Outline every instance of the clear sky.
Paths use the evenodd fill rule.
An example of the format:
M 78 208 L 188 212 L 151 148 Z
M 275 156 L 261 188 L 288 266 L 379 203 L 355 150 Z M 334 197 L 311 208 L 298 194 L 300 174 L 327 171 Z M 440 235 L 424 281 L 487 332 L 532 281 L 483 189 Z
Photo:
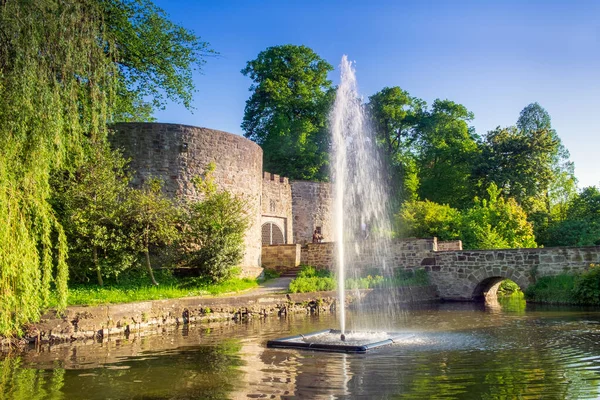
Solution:
M 156 114 L 158 121 L 190 124 L 242 134 L 240 127 L 251 81 L 239 72 L 266 47 L 283 44 L 306 45 L 337 68 L 343 53 L 355 61 L 360 90 L 365 99 L 386 86 L 398 86 L 431 104 L 435 98 L 446 98 L 463 104 L 476 115 L 473 124 L 480 136 L 496 127 L 515 124 L 521 109 L 536 101 L 550 112 L 554 127 L 570 152 L 580 187 L 600 184 L 600 1 L 486 1 L 351 1 L 276 0 L 268 1 L 231 1 L 155 0 L 174 22 L 193 30 L 221 54 L 209 59 L 202 73 L 195 76 L 198 91 L 194 97 L 194 112 L 174 103 Z M 337 84 L 339 71 L 335 70 L 329 77 Z

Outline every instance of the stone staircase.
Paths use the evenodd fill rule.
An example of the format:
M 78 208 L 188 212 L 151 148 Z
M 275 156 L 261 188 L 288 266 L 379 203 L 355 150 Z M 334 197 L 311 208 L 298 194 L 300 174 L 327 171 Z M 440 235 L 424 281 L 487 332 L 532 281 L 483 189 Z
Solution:
M 301 269 L 301 267 L 297 266 L 299 267 L 294 267 L 286 270 L 279 276 L 283 278 L 285 277 L 288 278 L 296 278 L 296 277 L 298 273 Z

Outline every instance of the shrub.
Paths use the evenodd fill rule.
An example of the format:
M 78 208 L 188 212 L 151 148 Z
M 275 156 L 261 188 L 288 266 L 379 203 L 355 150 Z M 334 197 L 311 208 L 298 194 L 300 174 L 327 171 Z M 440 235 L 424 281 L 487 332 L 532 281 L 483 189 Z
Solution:
M 557 304 L 573 304 L 577 302 L 573 296 L 573 289 L 576 276 L 571 274 L 563 274 L 555 276 L 548 276 L 539 278 L 535 284 L 528 287 L 525 292 L 526 299 L 538 302 L 552 303 Z
M 592 268 L 592 269 L 576 277 L 572 291 L 573 297 L 578 304 L 593 305 L 600 305 L 600 268 Z
M 218 191 L 212 176 L 215 166 L 212 162 L 208 167 L 204 177 L 196 179 L 195 183 L 199 189 L 205 196 L 204 200 L 189 204 L 187 221 L 182 243 L 185 250 L 184 265 L 197 269 L 199 274 L 208 278 L 214 282 L 219 282 L 227 279 L 232 276 L 233 267 L 241 261 L 244 250 L 244 235 L 249 223 L 249 219 L 245 211 L 247 205 L 244 200 L 226 191 Z
M 301 293 L 321 291 L 326 291 L 335 290 L 337 287 L 336 281 L 331 277 L 318 277 L 314 276 L 312 277 L 299 277 L 295 279 L 290 283 L 289 288 L 290 292 L 295 293 Z
M 498 295 L 504 296 L 508 296 L 514 293 L 519 292 L 520 292 L 520 287 L 514 282 L 508 279 L 502 281 L 498 289 Z
M 276 270 L 271 268 L 264 268 L 263 273 L 263 280 L 268 280 L 278 278 L 282 275 Z

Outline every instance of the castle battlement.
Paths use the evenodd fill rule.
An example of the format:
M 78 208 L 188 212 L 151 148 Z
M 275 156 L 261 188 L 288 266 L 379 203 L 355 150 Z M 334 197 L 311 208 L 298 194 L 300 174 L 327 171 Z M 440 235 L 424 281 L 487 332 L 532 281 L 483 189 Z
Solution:
M 267 181 L 277 182 L 285 184 L 289 184 L 289 180 L 287 177 L 283 177 L 277 174 L 273 174 L 268 172 L 263 172 L 263 178 L 266 182 Z

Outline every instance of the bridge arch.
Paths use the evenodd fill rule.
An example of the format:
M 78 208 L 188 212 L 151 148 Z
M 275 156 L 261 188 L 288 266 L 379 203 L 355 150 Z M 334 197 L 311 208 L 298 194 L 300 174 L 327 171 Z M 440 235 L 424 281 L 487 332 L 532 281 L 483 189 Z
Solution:
M 471 298 L 474 300 L 484 300 L 486 297 L 491 296 L 495 297 L 497 295 L 497 291 L 500 285 L 503 280 L 509 279 L 516 283 L 524 292 L 529 285 L 530 282 L 528 277 L 523 273 L 512 268 L 507 268 L 506 271 L 498 272 L 500 271 L 484 270 L 476 280 L 472 281 L 472 293 Z

